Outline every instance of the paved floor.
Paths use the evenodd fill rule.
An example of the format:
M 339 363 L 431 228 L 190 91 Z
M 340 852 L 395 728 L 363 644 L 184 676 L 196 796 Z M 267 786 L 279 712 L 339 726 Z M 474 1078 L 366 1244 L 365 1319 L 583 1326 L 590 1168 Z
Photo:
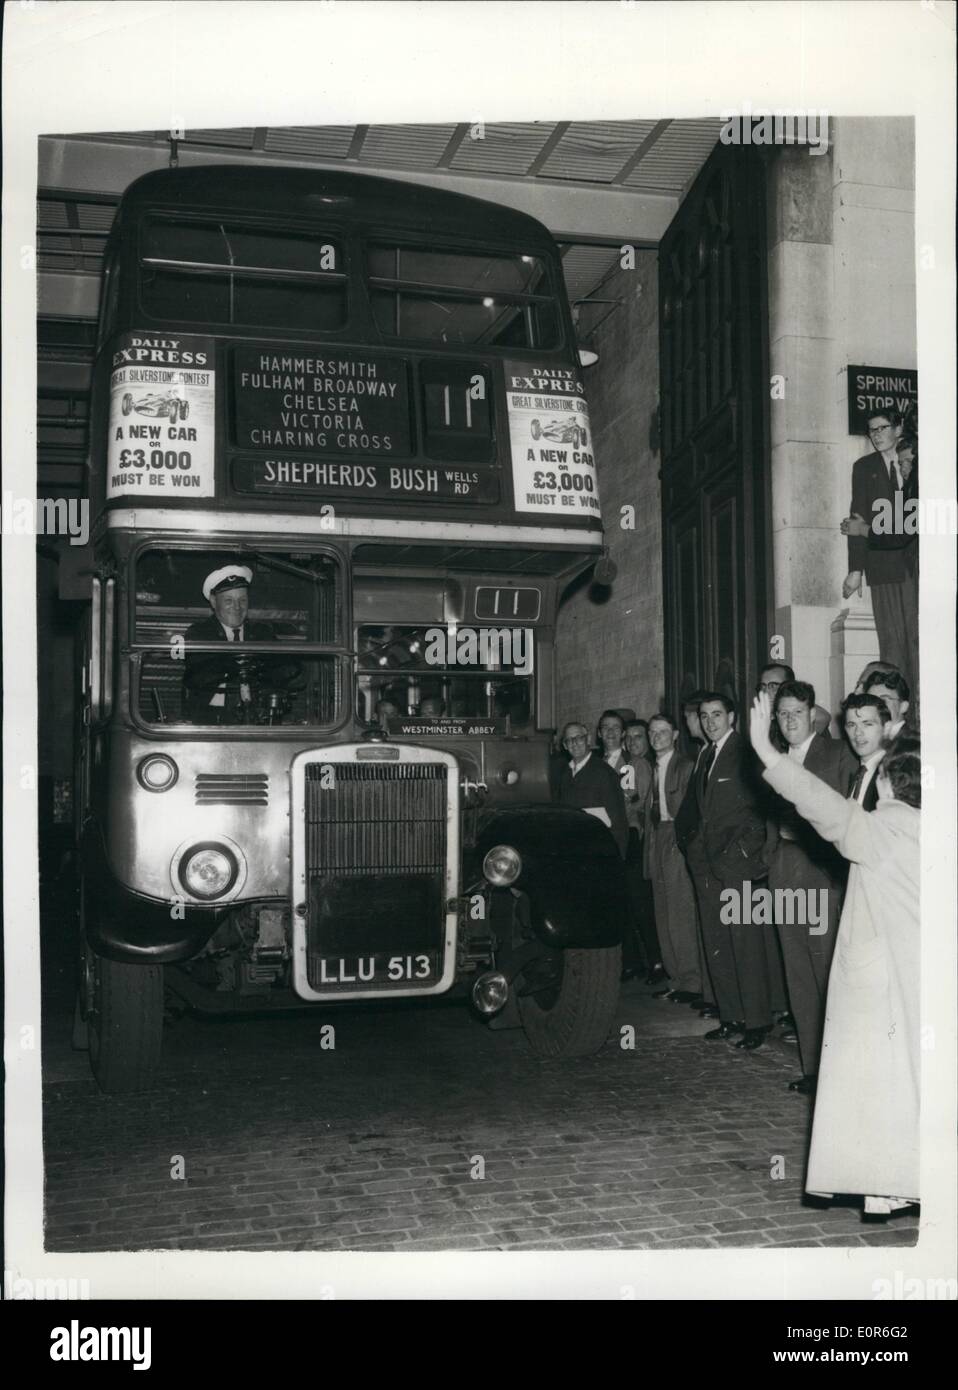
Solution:
M 599 1055 L 569 1063 L 536 1059 L 518 1031 L 490 1032 L 457 1004 L 399 1005 L 236 1021 L 177 1020 L 167 1032 L 163 1073 L 156 1089 L 136 1097 L 104 1097 L 90 1077 L 85 1054 L 70 1052 L 67 971 L 47 971 L 44 1108 L 48 1250 L 61 1251 L 137 1249 L 409 1250 L 665 1248 L 914 1244 L 918 1218 L 911 1213 L 867 1224 L 855 1205 L 813 1205 L 803 1200 L 802 1174 L 811 1105 L 785 1088 L 798 1069 L 794 1050 L 779 1042 L 750 1055 L 700 1037 L 711 1025 L 633 982 L 623 988 L 619 1024 L 635 1027 L 635 1047 L 622 1047 L 618 1028 Z M 321 1027 L 335 1024 L 335 1049 L 321 1047 Z

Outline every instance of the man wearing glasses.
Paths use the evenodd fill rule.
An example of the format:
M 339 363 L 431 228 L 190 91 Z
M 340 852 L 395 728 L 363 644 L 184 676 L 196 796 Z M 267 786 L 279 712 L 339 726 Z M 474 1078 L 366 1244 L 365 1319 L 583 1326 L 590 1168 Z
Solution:
M 905 482 L 896 447 L 903 433 L 902 415 L 894 409 L 869 414 L 866 425 L 874 451 L 856 460 L 852 469 L 852 493 L 849 516 L 841 523 L 841 532 L 847 537 L 849 572 L 842 587 L 845 599 L 861 592 L 863 575 L 870 588 L 881 659 L 903 670 L 913 688 L 918 682 L 918 594 L 915 568 L 907 562 L 907 550 L 914 537 L 907 533 L 875 531 L 876 517 L 887 514 L 887 508 L 875 506 L 881 501 L 890 504 L 892 516 L 902 516 L 902 509 L 895 510 L 896 494 L 904 489 Z
M 561 772 L 558 782 L 558 802 L 562 805 L 578 808 L 594 816 L 607 826 L 616 842 L 620 855 L 625 858 L 628 836 L 628 827 L 623 796 L 618 776 L 601 757 L 593 755 L 590 745 L 589 732 L 584 724 L 573 722 L 566 725 L 563 731 L 562 744 L 569 756 L 569 765 Z
M 797 905 L 787 921 L 777 910 L 775 923 L 782 951 L 791 1008 L 798 1039 L 803 1075 L 789 1083 L 789 1090 L 811 1095 L 815 1088 L 821 1044 L 828 977 L 836 939 L 845 877 L 844 861 L 831 844 L 826 842 L 800 817 L 791 803 L 777 797 L 769 815 L 765 857 L 769 867 L 768 884 L 776 904 Z M 846 798 L 857 770 L 857 761 L 844 740 L 835 740 L 815 731 L 811 717 L 816 704 L 814 688 L 806 682 L 790 680 L 779 686 L 772 703 L 774 717 L 790 758 Z M 813 904 L 817 909 L 814 915 L 800 909 Z

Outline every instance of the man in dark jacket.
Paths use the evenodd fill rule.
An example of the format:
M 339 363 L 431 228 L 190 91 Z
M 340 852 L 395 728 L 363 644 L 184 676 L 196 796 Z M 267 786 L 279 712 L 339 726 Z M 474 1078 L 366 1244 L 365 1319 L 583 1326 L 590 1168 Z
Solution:
M 770 809 L 765 855 L 769 868 L 768 884 L 773 894 L 776 927 L 784 961 L 791 1011 L 794 1018 L 803 1076 L 789 1083 L 789 1089 L 805 1094 L 814 1092 L 823 1030 L 828 977 L 837 934 L 845 880 L 845 863 L 833 846 L 822 839 L 789 803 L 777 797 Z M 778 688 L 773 705 L 775 718 L 787 748 L 787 756 L 846 797 L 857 769 L 857 761 L 844 739 L 834 740 L 814 728 L 815 691 L 803 681 L 788 681 Z
M 855 461 L 852 468 L 852 492 L 849 515 L 841 524 L 842 533 L 848 537 L 848 574 L 842 587 L 845 599 L 861 591 L 863 574 L 870 587 L 880 656 L 905 672 L 913 688 L 918 684 L 918 589 L 914 563 L 909 563 L 908 553 L 916 537 L 895 519 L 902 516 L 906 480 L 898 460 L 897 445 L 903 433 L 902 417 L 897 410 L 874 412 L 866 420 L 873 451 Z M 896 494 L 903 494 L 896 507 Z
M 557 798 L 560 805 L 575 807 L 593 814 L 607 826 L 614 838 L 621 856 L 625 858 L 628 836 L 628 825 L 619 778 L 603 760 L 591 751 L 588 728 L 582 723 L 573 722 L 565 726 L 562 742 L 570 757 L 570 762 L 560 775 Z
M 199 724 L 244 724 L 252 721 L 256 681 L 265 677 L 265 661 L 233 652 L 221 654 L 204 653 L 186 654 L 184 677 L 184 713 L 187 720 Z M 220 642 L 232 644 L 275 641 L 272 624 L 248 620 L 251 568 L 239 563 L 230 563 L 211 572 L 203 583 L 203 594 L 211 606 L 211 616 L 192 624 L 186 633 L 186 642 Z M 274 689 L 286 687 L 298 675 L 298 667 L 292 662 L 278 664 L 273 661 L 268 663 L 268 684 Z
M 745 902 L 754 882 L 764 879 L 765 812 L 752 752 L 734 728 L 735 708 L 730 697 L 710 691 L 699 706 L 701 726 L 711 746 L 697 765 L 692 781 L 699 819 L 685 851 L 697 894 L 708 965 L 720 1013 L 720 1026 L 705 1037 L 726 1039 L 743 1032 L 737 1046 L 752 1050 L 761 1046 L 772 1025 L 766 933 L 753 923 Z

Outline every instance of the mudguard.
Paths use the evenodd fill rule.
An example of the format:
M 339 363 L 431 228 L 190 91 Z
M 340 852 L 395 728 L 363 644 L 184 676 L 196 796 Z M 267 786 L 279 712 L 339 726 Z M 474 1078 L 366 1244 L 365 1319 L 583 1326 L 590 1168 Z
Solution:
M 200 951 L 234 903 L 220 909 L 181 905 L 182 920 L 171 914 L 172 900 L 157 900 L 135 892 L 118 881 L 108 864 L 101 831 L 93 821 L 87 821 L 81 840 L 81 850 L 86 896 L 85 932 L 91 948 L 96 954 L 124 963 L 155 964 L 179 962 L 190 959 Z
M 555 947 L 606 947 L 620 944 L 629 917 L 624 864 L 611 833 L 600 821 L 581 810 L 547 804 L 531 804 L 500 811 L 492 810 L 479 818 L 473 861 L 474 879 L 480 878 L 483 857 L 494 846 L 507 843 L 520 853 L 523 868 L 513 887 L 526 893 L 530 903 L 533 929 L 544 944 Z

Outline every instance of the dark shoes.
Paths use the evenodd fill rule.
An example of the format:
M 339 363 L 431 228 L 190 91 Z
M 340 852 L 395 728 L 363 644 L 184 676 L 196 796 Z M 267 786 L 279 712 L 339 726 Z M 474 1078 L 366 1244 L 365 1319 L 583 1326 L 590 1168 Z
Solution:
M 796 1092 L 803 1095 L 814 1095 L 817 1084 L 817 1076 L 813 1075 L 803 1075 L 803 1076 L 788 1083 L 788 1090 L 792 1092 Z
M 620 982 L 624 983 L 629 981 L 636 977 L 638 971 L 632 968 L 628 968 L 623 970 L 620 976 Z
M 685 1005 L 698 1005 L 702 1003 L 702 995 L 698 993 L 686 991 L 675 991 L 671 993 L 671 1001 Z
M 798 1040 L 798 1036 L 796 1031 L 792 1028 L 783 1032 L 779 1035 L 782 1042 L 797 1044 Z
M 747 1050 L 755 1050 L 763 1044 L 771 1030 L 770 1025 L 761 1028 L 747 1029 L 736 1044 L 736 1048 Z
M 652 997 L 657 999 L 662 998 L 672 998 L 674 993 L 670 988 L 666 988 L 654 992 Z
M 716 1019 L 720 1018 L 720 1014 L 716 1005 L 709 1004 L 702 1007 L 699 1011 L 700 1017 L 708 1019 Z
M 645 983 L 650 986 L 662 984 L 668 978 L 662 964 L 656 964 L 648 973 L 645 978 Z
M 743 1031 L 742 1024 L 734 1023 L 722 1023 L 719 1028 L 710 1031 L 703 1035 L 706 1040 L 728 1040 L 734 1037 Z

